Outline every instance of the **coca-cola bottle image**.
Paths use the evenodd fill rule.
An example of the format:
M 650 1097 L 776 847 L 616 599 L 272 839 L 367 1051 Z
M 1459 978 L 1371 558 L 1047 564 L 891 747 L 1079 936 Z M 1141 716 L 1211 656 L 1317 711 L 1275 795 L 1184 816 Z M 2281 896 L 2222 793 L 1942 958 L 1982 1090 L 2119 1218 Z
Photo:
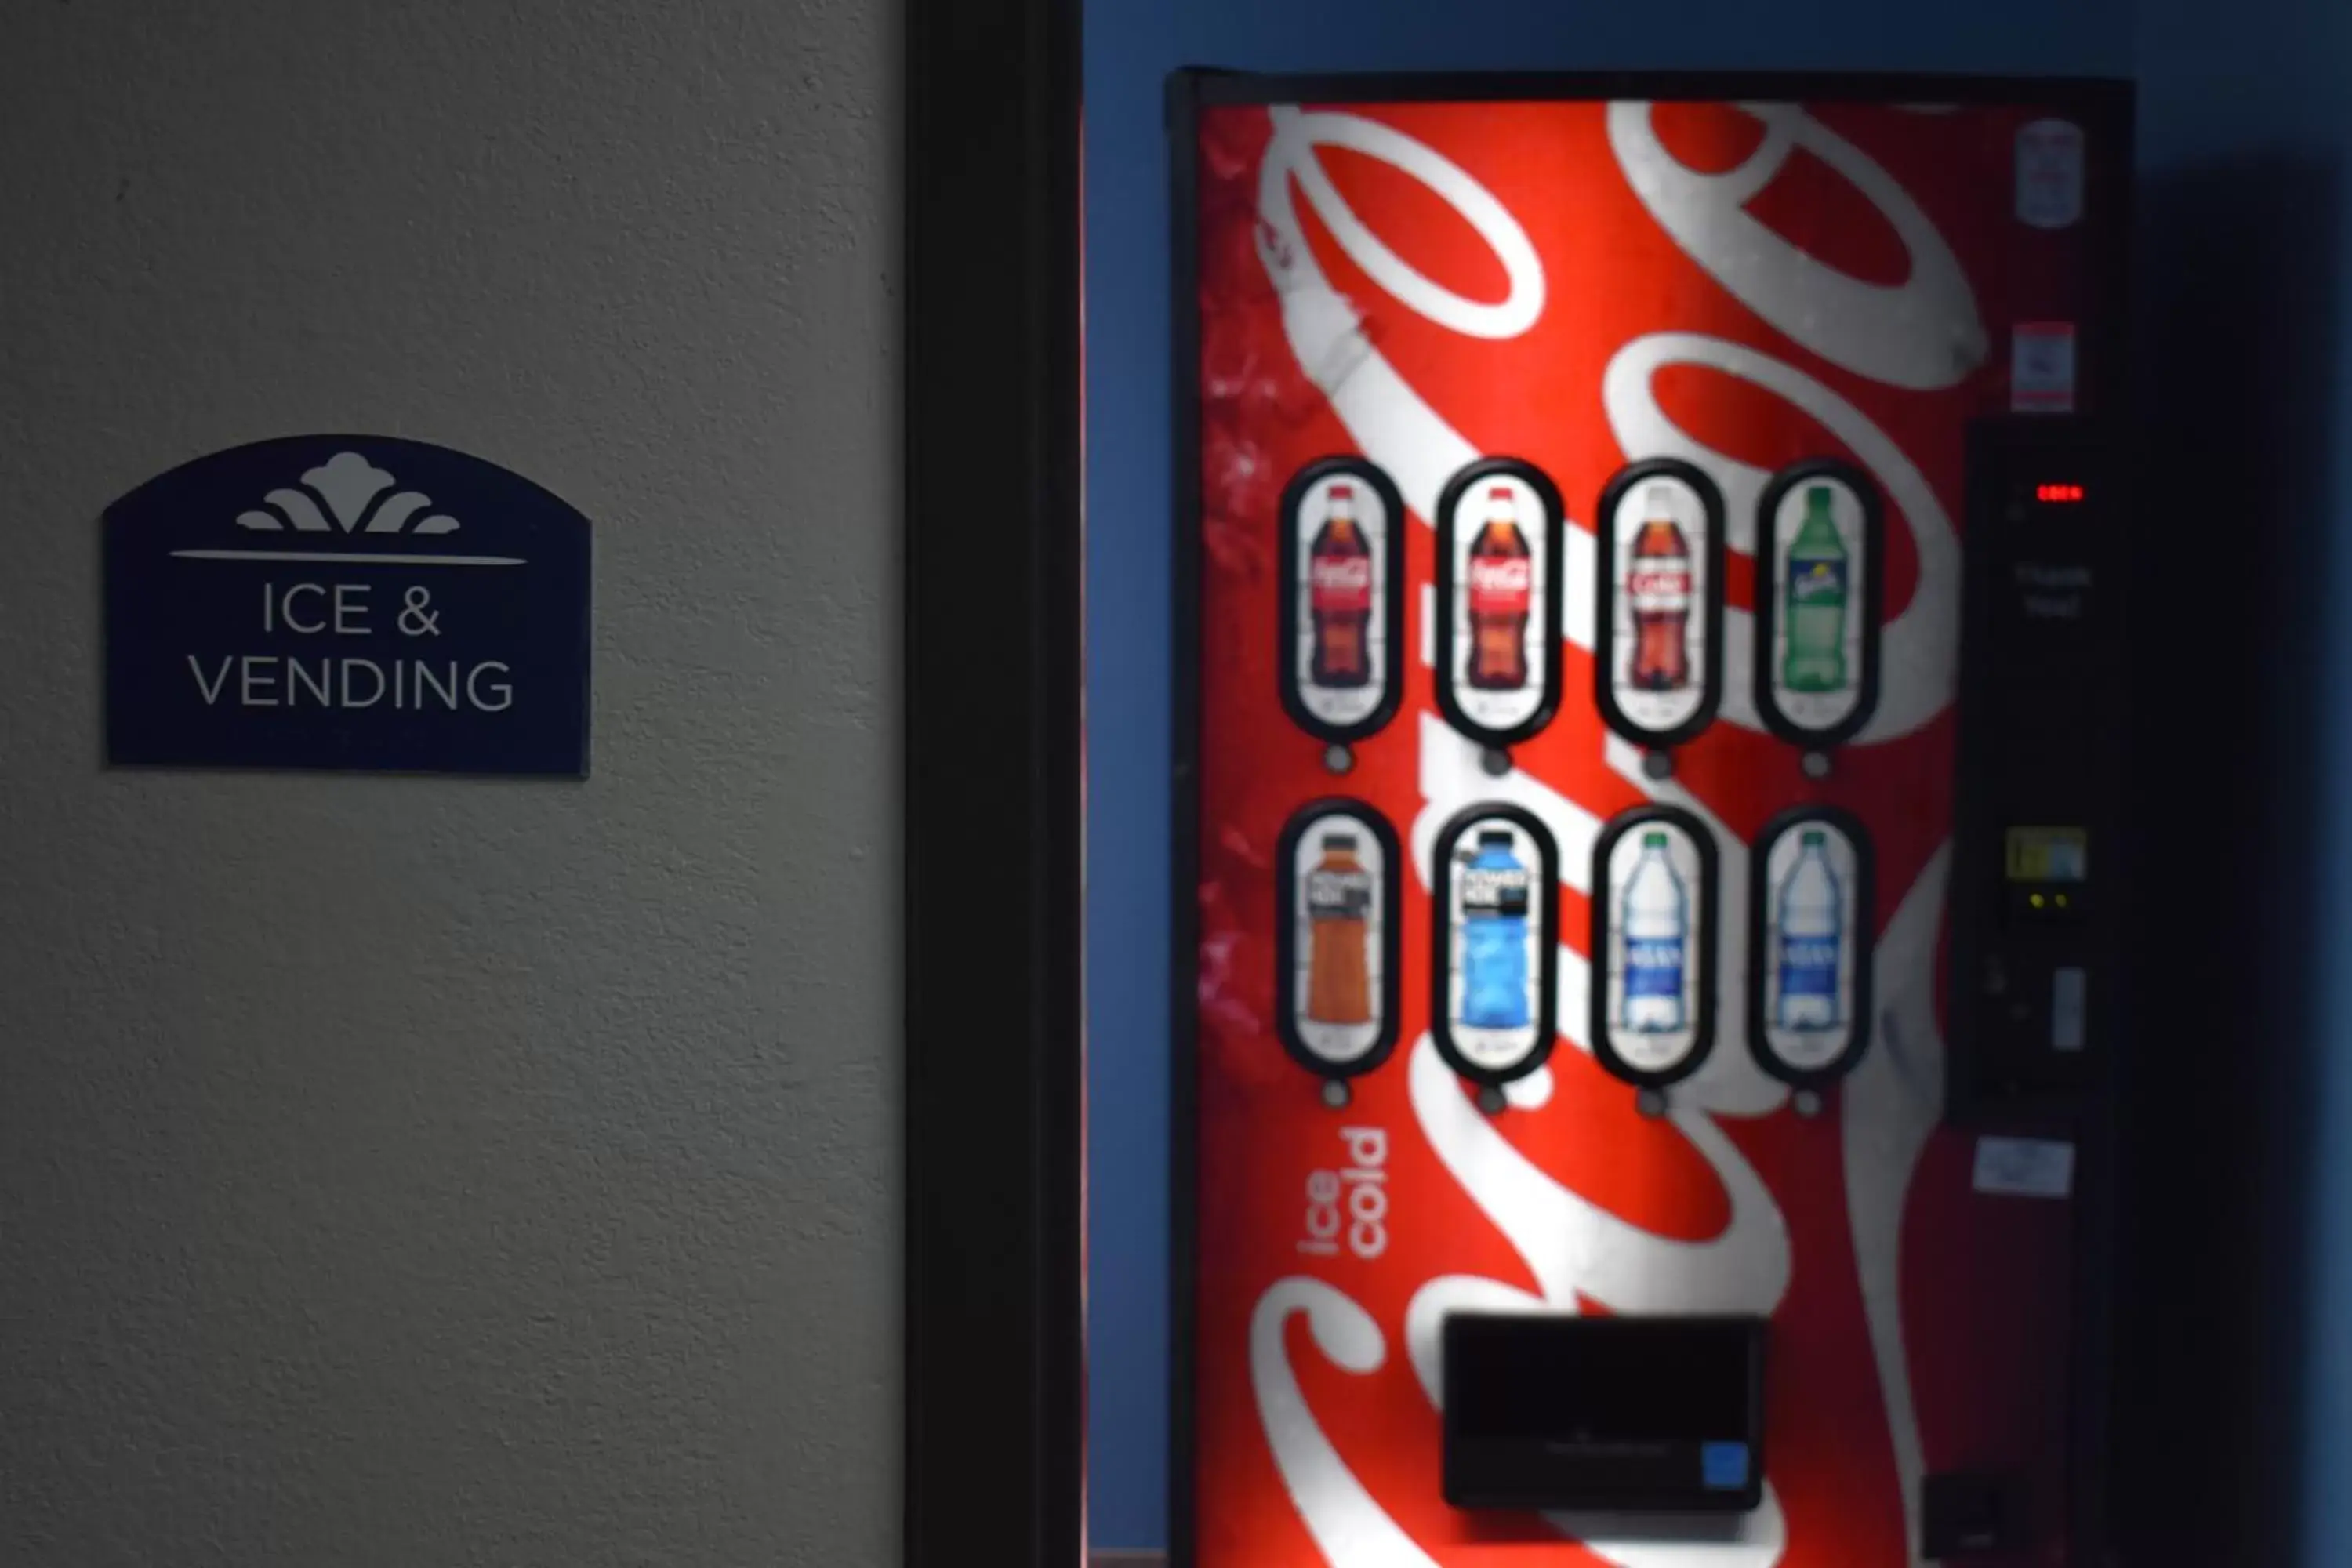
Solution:
M 1370 546 L 1355 519 L 1352 487 L 1341 481 L 1329 487 L 1326 519 L 1311 544 L 1309 554 L 1309 592 L 1312 629 L 1311 679 L 1320 687 L 1342 689 L 1364 687 L 1372 679 L 1367 638 L 1371 611 L 1372 561 Z
M 1465 680 L 1472 688 L 1491 690 L 1515 690 L 1526 687 L 1529 673 L 1525 639 L 1532 595 L 1532 552 L 1517 522 L 1513 490 L 1506 485 L 1490 489 L 1486 521 L 1470 547 L 1467 566 L 1467 615 L 1472 638 Z
M 1654 485 L 1645 489 L 1646 520 L 1636 532 L 1630 553 L 1626 588 L 1636 639 L 1629 674 L 1630 683 L 1638 689 L 1672 692 L 1687 687 L 1692 678 L 1686 641 L 1693 584 L 1689 550 L 1685 535 L 1674 519 L 1673 491 L 1668 486 Z

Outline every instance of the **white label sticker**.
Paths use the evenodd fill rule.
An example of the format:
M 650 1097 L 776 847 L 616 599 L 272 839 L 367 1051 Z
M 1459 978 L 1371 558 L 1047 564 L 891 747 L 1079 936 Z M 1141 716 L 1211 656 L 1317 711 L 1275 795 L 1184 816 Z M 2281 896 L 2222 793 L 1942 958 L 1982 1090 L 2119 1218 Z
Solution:
M 2071 1195 L 2075 1151 L 2072 1143 L 2043 1140 L 1988 1136 L 1978 1141 L 1972 1184 L 1977 1192 L 1990 1194 L 2063 1199 Z
M 2072 323 L 2019 323 L 2014 330 L 2011 362 L 2012 411 L 2032 413 L 2071 413 L 2075 406 L 2075 330 Z
M 2084 183 L 2084 135 L 2080 127 L 2063 120 L 2042 120 L 2025 125 L 2018 133 L 2015 149 L 2016 209 L 2018 218 L 2030 226 L 2048 231 L 2071 226 L 2083 216 Z

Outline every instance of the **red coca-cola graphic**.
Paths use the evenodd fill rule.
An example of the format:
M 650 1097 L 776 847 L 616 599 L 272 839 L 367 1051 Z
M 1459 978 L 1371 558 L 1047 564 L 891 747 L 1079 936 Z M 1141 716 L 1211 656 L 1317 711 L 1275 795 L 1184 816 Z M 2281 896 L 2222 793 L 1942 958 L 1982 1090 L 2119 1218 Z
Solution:
M 1666 486 L 1647 486 L 1644 500 L 1648 517 L 1635 535 L 1629 557 L 1625 586 L 1637 635 L 1629 676 L 1635 688 L 1654 691 L 1682 690 L 1692 679 L 1687 635 L 1691 614 L 1693 580 L 1688 543 L 1673 516 L 1673 493 Z
M 1179 964 L 1192 1015 L 1189 1186 L 1175 1196 L 1192 1235 L 1181 1568 L 1887 1568 L 1916 1561 L 1924 1476 L 1990 1468 L 2024 1477 L 2034 1542 L 2003 1568 L 2063 1568 L 2074 1213 L 2067 1203 L 1988 1199 L 1971 1188 L 1972 1141 L 1942 1123 L 1942 987 L 1966 426 L 2006 410 L 2015 323 L 2078 322 L 2086 409 L 2114 325 L 2097 276 L 2118 125 L 2070 101 L 1916 110 L 1850 103 L 1355 101 L 1327 82 L 1314 106 L 1231 100 L 1198 109 L 1192 228 L 1202 359 L 1194 468 L 1200 498 L 1196 777 L 1197 951 Z M 1592 1056 L 1590 858 L 1601 824 L 1666 798 L 1691 812 L 1734 868 L 1769 821 L 1799 802 L 1850 811 L 1872 838 L 1873 1045 L 1811 1118 L 1741 1049 L 1718 1048 L 1654 1117 Z M 1440 1487 L 1439 1324 L 1464 1311 L 1756 1315 L 1770 1321 L 1762 1507 L 1699 1542 L 1669 1528 L 1449 1508 Z M 1359 454 L 1397 487 L 1381 543 L 1401 565 L 1403 625 L 1387 646 L 1402 707 L 1355 755 L 1347 792 L 1401 840 L 1396 1044 L 1336 1110 L 1283 1048 L 1277 974 L 1297 914 L 1268 895 L 1286 824 L 1331 787 L 1325 753 L 1283 708 L 1278 597 L 1308 597 L 1274 571 L 1276 509 L 1235 499 L 1259 471 L 1293 475 L 1337 452 Z M 1850 463 L 1884 500 L 1883 683 L 1875 715 L 1818 781 L 1727 680 L 1722 707 L 1653 781 L 1598 711 L 1600 687 L 1687 715 L 1722 649 L 1750 647 L 1755 511 L 1774 474 L 1818 458 Z M 1493 1113 L 1435 1050 L 1431 846 L 1462 810 L 1498 801 L 1528 810 L 1559 847 L 1557 1048 Z M 2016 221 L 2012 154 L 2021 127 L 2054 116 L 2084 127 L 2090 198 L 2081 222 L 2050 230 Z M 1509 748 L 1507 773 L 1443 705 L 1491 681 L 1558 682 L 1557 711 Z M 1622 476 L 1656 458 L 1691 464 L 1712 488 L 1684 489 L 1651 549 L 1597 502 Z M 1646 597 L 1660 618 L 1650 665 L 1681 692 L 1629 692 L 1617 681 L 1628 610 Z M 1506 456 L 1549 479 L 1564 517 L 1497 511 L 1482 462 Z M 1721 1037 L 1746 1038 L 1744 921 L 1725 920 L 1716 979 Z M 1527 649 L 1531 606 L 1560 631 Z
M 1351 485 L 1336 481 L 1329 489 L 1327 519 L 1317 533 L 1309 552 L 1310 604 L 1314 630 L 1310 673 L 1315 683 L 1328 688 L 1349 689 L 1365 686 L 1372 677 L 1367 637 L 1372 608 L 1372 552 L 1356 521 Z
M 1465 679 L 1471 687 L 1487 690 L 1518 690 L 1527 685 L 1529 672 L 1525 643 L 1532 600 L 1533 567 L 1530 547 L 1518 525 L 1514 493 L 1507 485 L 1489 489 L 1485 523 L 1470 546 L 1466 575 L 1467 613 L 1472 640 Z

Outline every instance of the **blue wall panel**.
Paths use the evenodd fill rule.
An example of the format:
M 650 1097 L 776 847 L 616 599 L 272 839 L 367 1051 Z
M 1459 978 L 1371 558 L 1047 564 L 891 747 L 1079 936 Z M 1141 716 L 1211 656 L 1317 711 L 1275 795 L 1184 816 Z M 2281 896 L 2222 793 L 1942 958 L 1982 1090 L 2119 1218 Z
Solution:
M 2177 911 L 2194 930 L 2182 974 L 2151 993 L 2194 1012 L 2213 984 L 2247 986 L 2216 1005 L 2199 1055 L 2248 1087 L 2208 1076 L 2174 1158 L 2196 1173 L 2173 1205 L 2144 1205 L 2189 1290 L 2209 1292 L 2178 1346 L 2179 1363 L 2216 1354 L 2242 1387 L 2210 1386 L 2168 1423 L 2192 1433 L 2179 1479 L 2212 1482 L 2211 1467 L 2240 1452 L 2229 1528 L 2205 1560 L 2284 1562 L 2329 1568 L 2352 1562 L 2352 6 L 2340 0 L 2139 0 L 2135 54 L 2141 88 L 2143 353 L 2154 438 L 2146 468 L 2152 545 L 2205 563 L 2202 598 L 2173 600 L 2182 616 L 2150 635 L 2186 651 L 2185 686 L 2231 640 L 2266 644 L 2210 714 L 2166 714 L 2206 762 L 2204 785 L 2169 813 L 2181 830 L 2242 868 L 2214 908 Z M 2233 551 L 2276 566 L 2234 589 L 2213 564 Z M 2209 1187 L 2224 1191 L 2228 1231 L 2199 1245 Z M 2236 942 L 2244 956 L 2217 967 L 2192 955 Z M 2213 1095 L 2231 1099 L 2252 1132 L 2223 1125 Z

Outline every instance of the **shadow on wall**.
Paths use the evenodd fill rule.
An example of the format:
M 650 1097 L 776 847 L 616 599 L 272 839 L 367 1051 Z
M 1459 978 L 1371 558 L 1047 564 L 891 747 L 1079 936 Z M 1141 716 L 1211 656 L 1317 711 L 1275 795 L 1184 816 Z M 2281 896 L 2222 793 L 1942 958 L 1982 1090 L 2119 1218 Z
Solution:
M 2328 443 L 2338 386 L 2341 173 L 2332 163 L 2280 160 L 2215 163 L 2145 184 L 2137 253 L 2141 458 L 2135 525 L 2134 808 L 2143 851 L 2134 912 L 2126 1153 L 2134 1219 L 2123 1241 L 2116 1447 L 2119 1542 L 2127 1563 L 2297 1563 L 2310 1202 L 2315 1148 L 2318 857 L 2322 665 L 2334 516 Z

